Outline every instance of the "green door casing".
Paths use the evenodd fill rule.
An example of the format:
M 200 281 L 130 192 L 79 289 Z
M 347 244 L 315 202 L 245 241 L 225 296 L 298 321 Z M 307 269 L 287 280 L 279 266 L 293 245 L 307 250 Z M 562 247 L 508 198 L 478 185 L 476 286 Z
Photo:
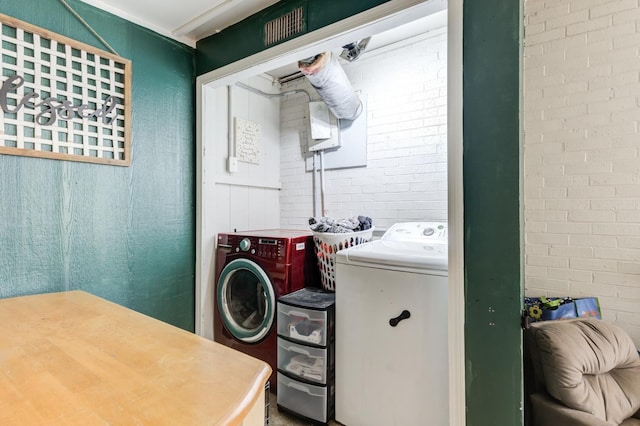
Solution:
M 517 426 L 523 424 L 522 401 L 522 367 L 520 313 L 522 302 L 520 224 L 520 68 L 520 0 L 472 0 L 463 3 L 463 151 L 465 274 L 465 299 L 466 417 L 468 426 Z M 262 32 L 263 13 L 270 13 L 268 8 L 220 33 L 202 40 L 197 45 L 197 74 L 200 75 L 262 51 Z M 384 3 L 376 0 L 364 0 L 340 3 L 330 0 L 313 0 L 308 3 L 309 13 L 307 33 Z M 293 6 L 298 0 L 281 0 L 277 7 Z

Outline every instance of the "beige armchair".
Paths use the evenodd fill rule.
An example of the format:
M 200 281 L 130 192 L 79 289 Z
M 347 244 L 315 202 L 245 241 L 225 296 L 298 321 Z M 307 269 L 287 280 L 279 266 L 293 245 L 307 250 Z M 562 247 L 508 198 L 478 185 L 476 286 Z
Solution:
M 590 318 L 582 319 L 538 322 L 525 329 L 525 376 L 526 418 L 530 426 L 640 426 L 640 357 L 629 335 L 620 328 L 606 321 Z

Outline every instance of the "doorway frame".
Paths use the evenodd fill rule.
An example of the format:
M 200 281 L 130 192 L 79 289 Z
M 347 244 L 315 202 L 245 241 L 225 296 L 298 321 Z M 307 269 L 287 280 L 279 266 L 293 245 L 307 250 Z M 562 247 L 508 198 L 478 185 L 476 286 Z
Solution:
M 225 86 L 239 79 L 251 76 L 292 63 L 299 58 L 311 56 L 329 46 L 342 45 L 354 40 L 363 38 L 373 30 L 377 32 L 414 20 L 417 12 L 427 15 L 430 8 L 436 8 L 445 3 L 447 10 L 447 110 L 449 273 L 448 327 L 450 426 L 462 426 L 466 425 L 465 341 L 464 236 L 462 136 L 462 56 L 463 0 L 393 0 L 250 56 L 197 77 L 196 82 L 196 239 L 195 332 L 203 337 L 212 338 L 212 316 L 213 303 L 212 299 L 215 249 L 214 244 L 217 231 L 209 221 L 209 207 L 203 196 L 214 183 L 206 180 L 207 172 L 205 142 L 206 89 Z

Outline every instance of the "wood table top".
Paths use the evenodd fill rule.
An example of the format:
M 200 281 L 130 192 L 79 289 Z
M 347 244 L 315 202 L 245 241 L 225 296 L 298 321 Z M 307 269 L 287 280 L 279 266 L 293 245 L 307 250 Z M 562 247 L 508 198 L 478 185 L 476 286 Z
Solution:
M 272 368 L 264 362 L 189 332 L 81 291 L 72 291 L 11 298 L 0 299 L 0 425 L 58 424 L 71 425 L 109 424 L 146 425 L 239 425 L 261 395 Z

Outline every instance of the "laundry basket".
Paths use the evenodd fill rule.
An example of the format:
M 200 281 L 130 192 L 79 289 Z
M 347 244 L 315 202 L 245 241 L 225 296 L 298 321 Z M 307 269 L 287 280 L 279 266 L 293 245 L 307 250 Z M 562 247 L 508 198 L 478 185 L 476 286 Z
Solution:
M 348 233 L 335 233 L 313 232 L 313 238 L 321 276 L 322 287 L 326 290 L 335 291 L 335 265 L 336 253 L 341 250 L 370 241 L 373 235 L 374 227 L 366 230 Z

